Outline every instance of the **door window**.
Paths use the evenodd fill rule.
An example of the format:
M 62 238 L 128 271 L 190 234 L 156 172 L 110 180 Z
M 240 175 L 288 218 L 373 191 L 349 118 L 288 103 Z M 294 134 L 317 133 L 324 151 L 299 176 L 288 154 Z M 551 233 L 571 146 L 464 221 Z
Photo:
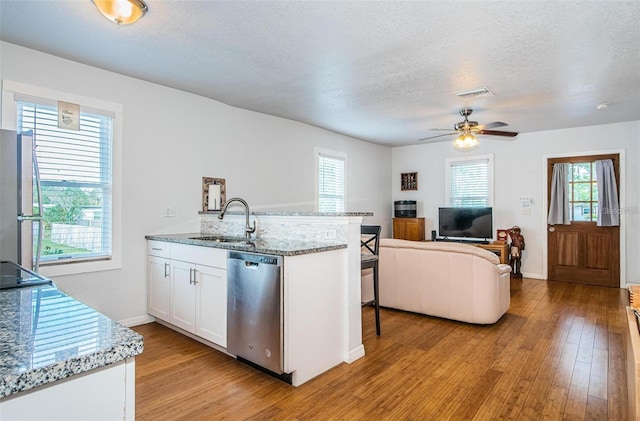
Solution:
M 597 221 L 597 217 L 598 195 L 596 179 L 595 162 L 577 162 L 575 163 L 570 163 L 568 172 L 569 182 L 569 198 L 571 221 L 581 222 L 582 221 Z

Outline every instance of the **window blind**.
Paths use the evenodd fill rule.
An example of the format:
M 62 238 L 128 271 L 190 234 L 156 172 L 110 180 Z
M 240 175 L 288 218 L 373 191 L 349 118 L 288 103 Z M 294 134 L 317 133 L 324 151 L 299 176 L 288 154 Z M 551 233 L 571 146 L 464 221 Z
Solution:
M 112 163 L 113 119 L 110 115 L 80 112 L 80 131 L 75 131 L 58 128 L 57 106 L 44 103 L 18 101 L 18 131 L 33 130 L 43 193 L 44 239 L 42 247 L 42 264 L 78 260 L 111 258 L 112 249 Z
M 449 196 L 449 206 L 455 207 L 470 206 L 491 206 L 489 194 L 489 163 L 488 159 L 467 161 L 451 162 L 449 168 L 450 191 Z
M 318 157 L 318 212 L 345 212 L 345 159 L 320 153 Z

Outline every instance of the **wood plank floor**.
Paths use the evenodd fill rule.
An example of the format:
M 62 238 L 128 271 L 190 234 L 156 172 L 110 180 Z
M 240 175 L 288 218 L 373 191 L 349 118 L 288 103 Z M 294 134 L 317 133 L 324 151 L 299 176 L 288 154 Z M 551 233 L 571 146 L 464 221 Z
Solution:
M 133 328 L 144 336 L 145 350 L 136 360 L 136 415 L 138 420 L 311 420 L 348 420 L 371 419 L 407 420 L 490 420 L 509 419 L 628 420 L 624 336 L 626 322 L 624 309 L 628 302 L 627 290 L 530 279 L 511 280 L 512 303 L 508 313 L 494 326 L 478 326 L 382 308 L 382 337 L 376 337 L 372 308 L 363 309 L 363 340 L 367 355 L 351 364 L 343 364 L 297 388 L 285 384 L 231 358 L 155 323 Z

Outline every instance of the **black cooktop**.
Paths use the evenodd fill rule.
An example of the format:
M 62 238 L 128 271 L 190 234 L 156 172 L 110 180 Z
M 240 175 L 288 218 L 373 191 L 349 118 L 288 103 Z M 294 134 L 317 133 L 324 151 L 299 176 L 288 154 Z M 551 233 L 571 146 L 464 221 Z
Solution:
M 46 284 L 53 285 L 51 280 L 35 273 L 9 261 L 2 261 L 0 264 L 0 289 L 18 288 Z

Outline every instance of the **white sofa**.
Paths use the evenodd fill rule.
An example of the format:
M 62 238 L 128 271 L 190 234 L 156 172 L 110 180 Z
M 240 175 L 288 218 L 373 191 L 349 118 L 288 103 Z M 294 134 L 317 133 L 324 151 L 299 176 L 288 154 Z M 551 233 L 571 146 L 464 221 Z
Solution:
M 380 306 L 398 309 L 476 324 L 491 324 L 497 322 L 510 306 L 510 265 L 500 264 L 496 255 L 479 247 L 466 244 L 446 242 L 421 242 L 393 239 L 380 239 L 379 281 Z

